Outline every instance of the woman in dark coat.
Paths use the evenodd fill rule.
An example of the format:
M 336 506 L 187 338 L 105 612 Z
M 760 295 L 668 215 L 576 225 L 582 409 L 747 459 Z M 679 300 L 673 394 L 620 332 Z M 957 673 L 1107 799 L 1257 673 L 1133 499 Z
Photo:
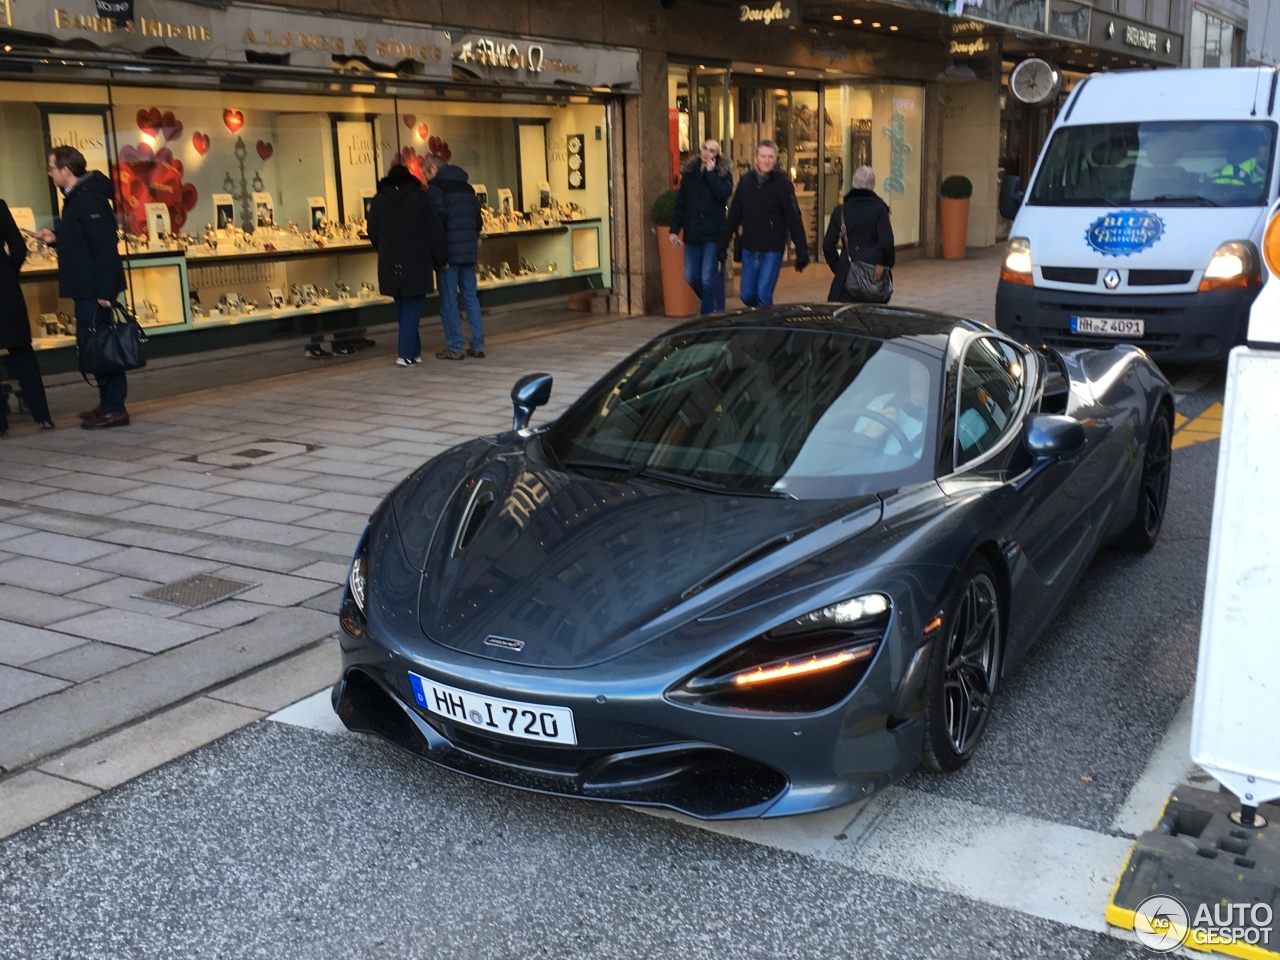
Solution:
M 845 279 L 848 272 L 850 258 L 876 265 L 875 278 L 882 277 L 884 268 L 892 268 L 895 263 L 895 246 L 888 205 L 874 191 L 876 176 L 871 166 L 860 166 L 852 173 L 850 190 L 846 194 L 841 205 L 833 211 L 823 240 L 823 255 L 834 274 L 828 297 L 832 302 L 853 302 L 845 287 Z M 842 250 L 841 233 L 842 221 L 847 233 L 849 250 Z
M 28 313 L 19 282 L 19 271 L 27 255 L 26 243 L 5 201 L 0 200 L 0 252 L 5 253 L 0 259 L 0 348 L 8 351 L 7 365 L 20 384 L 27 407 L 36 423 L 43 429 L 52 429 L 54 425 L 50 417 L 45 391 L 32 343 Z M 8 427 L 7 402 L 0 396 L 0 437 L 6 436 Z
M 395 299 L 399 324 L 397 365 L 410 366 L 420 362 L 421 346 L 419 327 L 426 295 L 434 290 L 434 269 L 441 269 L 448 265 L 444 228 L 422 182 L 403 165 L 396 163 L 379 183 L 378 191 L 370 206 L 367 235 L 377 252 L 379 289 L 382 294 Z

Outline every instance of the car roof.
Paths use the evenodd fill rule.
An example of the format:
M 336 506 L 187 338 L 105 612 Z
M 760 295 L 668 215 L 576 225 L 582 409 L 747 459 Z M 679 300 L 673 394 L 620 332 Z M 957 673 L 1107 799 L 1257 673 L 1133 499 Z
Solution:
M 993 333 L 990 327 L 973 320 L 934 312 L 865 304 L 819 303 L 796 303 L 733 311 L 700 317 L 673 328 L 667 335 L 710 329 L 749 329 L 781 326 L 821 333 L 841 333 L 851 336 L 886 341 L 899 341 L 939 357 L 945 356 L 950 339 L 958 329 L 974 333 Z

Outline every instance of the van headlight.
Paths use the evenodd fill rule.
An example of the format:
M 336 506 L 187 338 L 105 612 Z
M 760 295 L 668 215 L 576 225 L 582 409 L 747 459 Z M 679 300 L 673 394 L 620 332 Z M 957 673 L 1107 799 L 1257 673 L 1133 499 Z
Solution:
M 1202 292 L 1220 290 L 1245 288 L 1261 282 L 1260 260 L 1256 249 L 1250 241 L 1229 241 L 1221 244 L 1215 251 L 1206 267 L 1198 289 Z
M 1007 242 L 1005 258 L 1000 273 L 1000 279 L 1007 282 L 1028 286 L 1033 285 L 1031 248 L 1029 239 L 1024 237 L 1012 237 Z

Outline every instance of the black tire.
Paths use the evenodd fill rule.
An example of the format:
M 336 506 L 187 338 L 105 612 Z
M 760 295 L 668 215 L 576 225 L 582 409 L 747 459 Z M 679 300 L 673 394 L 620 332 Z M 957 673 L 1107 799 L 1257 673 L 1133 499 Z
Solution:
M 1152 549 L 1157 541 L 1162 527 L 1166 509 L 1171 475 L 1171 449 L 1172 427 L 1167 408 L 1160 406 L 1149 431 L 1143 463 L 1135 515 L 1131 523 L 1119 536 L 1118 543 L 1122 548 L 1136 552 L 1146 552 Z
M 946 603 L 939 637 L 934 640 L 927 671 L 923 721 L 922 763 L 928 770 L 952 773 L 967 764 L 977 749 L 988 720 L 999 675 L 1002 650 L 1002 612 L 994 572 L 986 559 L 979 555 L 969 560 Z

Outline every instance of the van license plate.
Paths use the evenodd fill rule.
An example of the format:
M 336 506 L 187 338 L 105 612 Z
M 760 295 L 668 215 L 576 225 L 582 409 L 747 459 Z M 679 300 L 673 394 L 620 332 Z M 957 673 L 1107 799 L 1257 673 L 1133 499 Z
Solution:
M 1103 318 L 1080 316 L 1070 316 L 1070 331 L 1078 334 L 1093 335 L 1142 337 L 1145 331 L 1145 321 L 1140 319 Z

